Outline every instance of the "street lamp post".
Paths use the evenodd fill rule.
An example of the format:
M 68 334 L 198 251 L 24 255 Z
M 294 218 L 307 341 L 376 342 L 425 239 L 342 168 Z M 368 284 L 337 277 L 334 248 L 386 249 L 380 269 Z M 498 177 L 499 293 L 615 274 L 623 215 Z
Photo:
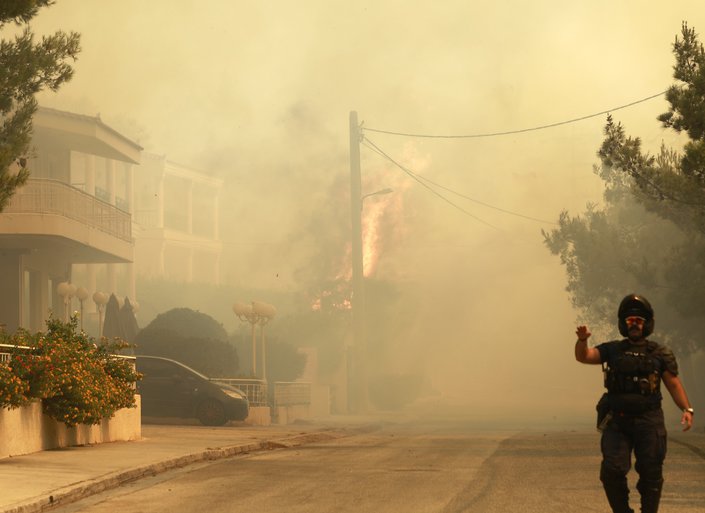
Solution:
M 262 362 L 262 379 L 267 382 L 266 365 L 266 342 L 264 328 L 267 323 L 276 315 L 276 310 L 274 306 L 258 301 L 252 301 L 252 310 L 259 315 Z
M 379 195 L 383 195 L 392 193 L 394 190 L 390 188 L 386 188 L 371 193 L 365 194 L 361 197 L 360 206 L 361 210 L 362 208 L 364 199 L 365 199 L 372 196 Z
M 84 301 L 88 298 L 89 294 L 87 290 L 83 287 L 79 287 L 76 291 L 76 295 L 79 300 L 80 306 L 80 328 L 83 332 L 84 322 Z
M 92 298 L 96 305 L 99 315 L 99 328 L 98 332 L 99 334 L 99 338 L 102 338 L 103 332 L 103 322 L 105 306 L 108 302 L 109 298 L 107 294 L 103 292 L 98 291 L 93 294 Z
M 276 313 L 275 307 L 266 303 L 256 301 L 252 301 L 250 305 L 238 302 L 235 303 L 232 308 L 236 316 L 243 322 L 248 322 L 251 326 L 252 348 L 252 369 L 253 377 L 257 378 L 256 340 L 256 325 L 260 325 L 262 345 L 263 379 L 266 380 L 266 359 L 264 333 L 264 326 L 273 318 Z
M 74 285 L 69 282 L 65 281 L 57 284 L 57 293 L 62 297 L 64 305 L 64 321 L 68 323 L 69 317 L 69 307 L 72 296 L 75 295 L 77 289 L 75 285 Z

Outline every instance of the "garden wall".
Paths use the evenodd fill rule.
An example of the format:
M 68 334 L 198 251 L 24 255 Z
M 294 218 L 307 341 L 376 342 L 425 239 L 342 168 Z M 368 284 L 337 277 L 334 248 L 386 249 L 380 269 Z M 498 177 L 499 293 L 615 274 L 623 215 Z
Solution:
M 137 408 L 120 409 L 111 419 L 104 420 L 98 425 L 80 425 L 69 428 L 43 414 L 40 401 L 36 401 L 27 406 L 14 409 L 0 409 L 0 458 L 3 458 L 63 447 L 109 442 L 137 440 L 141 438 L 141 397 L 135 396 Z

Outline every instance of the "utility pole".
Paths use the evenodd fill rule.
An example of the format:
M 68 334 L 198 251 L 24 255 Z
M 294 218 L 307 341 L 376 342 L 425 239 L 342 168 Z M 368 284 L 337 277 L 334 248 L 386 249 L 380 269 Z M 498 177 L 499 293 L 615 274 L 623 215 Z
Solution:
M 357 112 L 351 110 L 349 119 L 350 127 L 350 177 L 351 181 L 350 194 L 352 269 L 352 314 L 354 353 L 353 365 L 354 379 L 354 393 L 355 409 L 357 413 L 365 413 L 368 408 L 367 359 L 365 315 L 365 301 L 363 267 L 362 234 L 362 197 L 360 159 L 360 148 L 361 136 L 358 121 Z

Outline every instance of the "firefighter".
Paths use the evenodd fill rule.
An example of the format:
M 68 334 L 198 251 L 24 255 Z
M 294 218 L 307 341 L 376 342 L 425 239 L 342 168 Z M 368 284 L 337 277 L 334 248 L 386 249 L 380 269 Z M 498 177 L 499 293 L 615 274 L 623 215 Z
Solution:
M 639 477 L 636 487 L 640 494 L 642 513 L 657 513 L 663 484 L 662 468 L 666 452 L 667 439 L 660 386 L 661 381 L 682 413 L 681 422 L 684 432 L 692 428 L 694 412 L 678 374 L 678 366 L 672 350 L 647 338 L 654 330 L 654 312 L 646 297 L 630 293 L 621 302 L 618 309 L 618 327 L 623 339 L 603 343 L 594 347 L 587 346 L 591 334 L 587 326 L 578 326 L 576 331 L 575 358 L 579 363 L 603 365 L 606 392 L 598 404 L 598 427 L 602 432 L 601 444 L 602 458 L 600 476 L 608 501 L 614 513 L 634 513 L 629 504 L 629 490 L 626 477 L 631 465 L 631 453 L 635 458 L 635 469 Z

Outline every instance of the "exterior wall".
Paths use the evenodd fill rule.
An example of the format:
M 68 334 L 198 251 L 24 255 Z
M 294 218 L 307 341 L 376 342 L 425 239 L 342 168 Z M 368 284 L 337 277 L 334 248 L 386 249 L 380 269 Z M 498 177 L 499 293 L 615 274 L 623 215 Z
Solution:
M 277 423 L 280 425 L 284 425 L 293 423 L 298 419 L 307 419 L 311 417 L 310 412 L 310 405 L 293 405 L 289 406 L 278 406 L 276 414 Z
M 34 331 L 44 329 L 50 310 L 62 317 L 80 308 L 76 297 L 67 305 L 57 296 L 56 287 L 60 282 L 67 281 L 87 289 L 90 295 L 99 290 L 118 293 L 112 283 L 95 278 L 102 273 L 92 270 L 79 277 L 83 282 L 73 280 L 73 265 L 127 266 L 125 292 L 134 294 L 134 275 L 129 267 L 133 254 L 131 209 L 134 165 L 139 162 L 142 148 L 102 123 L 100 118 L 41 108 L 35 114 L 32 141 L 34 152 L 28 163 L 31 174 L 29 182 L 18 190 L 0 216 L 0 268 L 3 280 L 3 296 L 0 300 L 0 324 L 5 324 L 7 332 L 14 332 L 19 326 Z M 113 271 L 104 273 L 108 278 L 117 274 Z M 19 255 L 14 263 L 12 253 Z
M 169 161 L 163 156 L 145 153 L 140 170 L 135 176 L 134 214 L 135 228 L 135 271 L 137 275 L 161 278 L 177 282 L 219 284 L 222 247 L 219 234 L 219 204 L 218 197 L 223 181 Z
M 42 414 L 41 405 L 39 401 L 18 409 L 0 409 L 0 458 L 3 458 L 63 447 L 118 441 L 140 440 L 141 436 L 140 396 L 136 395 L 137 407 L 119 410 L 111 419 L 104 420 L 98 425 L 81 425 L 70 428 Z
M 0 254 L 0 276 L 2 276 L 2 287 L 3 291 L 0 295 L 0 326 L 9 333 L 13 333 L 18 328 L 21 321 L 20 317 L 21 313 L 20 307 L 21 303 L 21 254 L 17 251 L 2 251 Z
M 248 416 L 245 420 L 245 423 L 251 425 L 267 426 L 271 425 L 271 412 L 269 406 L 250 406 Z

